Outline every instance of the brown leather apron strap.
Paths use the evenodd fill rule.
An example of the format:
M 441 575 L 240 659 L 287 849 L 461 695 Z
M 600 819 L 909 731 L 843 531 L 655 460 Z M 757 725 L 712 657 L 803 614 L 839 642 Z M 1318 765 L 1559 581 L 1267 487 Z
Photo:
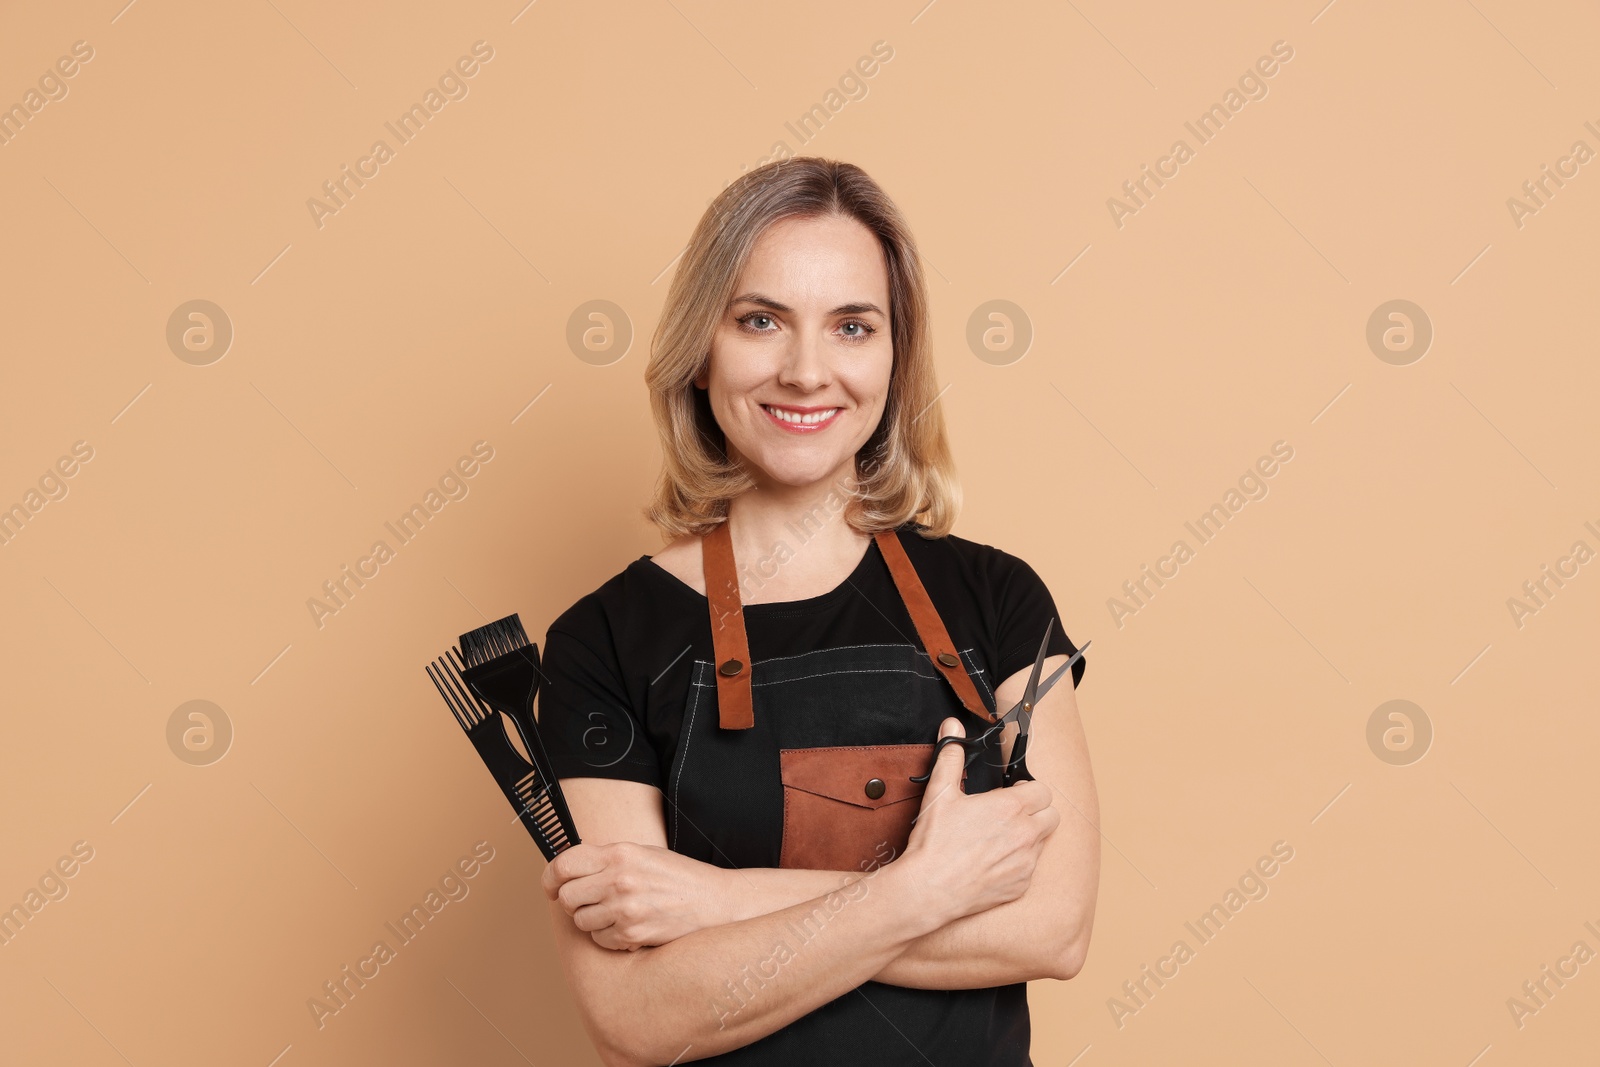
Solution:
M 702 536 L 702 558 L 717 671 L 717 693 L 720 726 L 724 729 L 747 729 L 754 725 L 751 683 L 751 660 L 738 585 L 736 566 L 728 522 L 724 520 Z
M 726 519 L 702 536 L 702 559 L 717 671 L 717 691 L 720 727 L 724 729 L 747 729 L 754 725 L 751 683 L 751 662 L 729 526 Z M 876 533 L 875 539 L 931 662 L 947 679 L 968 711 L 991 723 L 995 718 L 979 696 L 941 619 L 894 530 Z
M 948 680 L 968 711 L 990 723 L 996 720 L 984 704 L 962 662 L 955 646 L 894 530 L 878 532 L 876 539 L 895 583 L 921 639 L 925 651 L 933 664 Z

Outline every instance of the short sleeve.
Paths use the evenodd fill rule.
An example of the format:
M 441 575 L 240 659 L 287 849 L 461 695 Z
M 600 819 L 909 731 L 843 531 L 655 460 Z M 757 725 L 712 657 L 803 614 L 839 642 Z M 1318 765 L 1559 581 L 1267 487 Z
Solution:
M 999 632 L 996 642 L 999 653 L 999 663 L 995 685 L 1000 684 L 1017 672 L 1031 668 L 1048 624 L 1055 619 L 1048 646 L 1048 655 L 1074 655 L 1079 649 L 1068 636 L 1048 588 L 1029 564 L 1017 557 L 999 552 L 996 562 L 995 575 L 998 608 Z M 1074 689 L 1079 684 L 1086 668 L 1085 657 L 1078 660 L 1071 669 Z
M 660 787 L 660 772 L 655 749 L 643 724 L 630 706 L 620 667 L 609 639 L 587 641 L 563 628 L 550 628 L 540 660 L 542 677 L 538 700 L 538 728 L 556 778 L 593 777 L 630 780 Z

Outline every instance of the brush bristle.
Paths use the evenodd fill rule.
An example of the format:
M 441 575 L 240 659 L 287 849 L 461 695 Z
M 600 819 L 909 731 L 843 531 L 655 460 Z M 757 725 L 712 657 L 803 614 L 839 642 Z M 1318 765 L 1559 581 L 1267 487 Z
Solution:
M 527 648 L 531 644 L 518 615 L 514 614 L 460 636 L 460 648 L 465 664 L 469 667 L 479 666 L 497 657 Z

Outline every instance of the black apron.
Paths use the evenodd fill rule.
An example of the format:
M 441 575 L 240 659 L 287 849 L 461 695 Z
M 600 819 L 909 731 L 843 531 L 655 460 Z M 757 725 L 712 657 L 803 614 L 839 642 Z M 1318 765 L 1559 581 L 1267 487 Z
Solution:
M 996 702 L 970 650 L 956 650 L 893 530 L 875 537 L 925 651 L 909 644 L 860 645 L 751 662 L 726 521 L 701 540 L 716 661 L 695 660 L 681 732 L 665 792 L 669 848 L 720 868 L 770 867 L 869 871 L 902 853 L 925 788 L 908 778 L 928 772 L 940 721 L 953 715 L 971 738 L 993 723 Z M 925 991 L 869 981 L 744 1048 L 695 1062 L 736 1065 L 967 1067 L 1031 1067 L 1025 982 L 983 989 Z M 713 1013 L 728 1018 L 762 994 L 762 986 L 829 916 L 826 908 L 813 912 L 814 925 L 792 924 L 769 959 L 753 961 L 725 981 Z M 964 777 L 967 794 L 998 786 L 1003 762 L 997 749 L 977 759 Z

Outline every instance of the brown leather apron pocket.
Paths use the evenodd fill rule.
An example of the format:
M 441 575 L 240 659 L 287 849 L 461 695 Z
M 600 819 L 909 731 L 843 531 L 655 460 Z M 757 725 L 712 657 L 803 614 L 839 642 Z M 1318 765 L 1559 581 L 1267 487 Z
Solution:
M 910 777 L 927 773 L 933 756 L 934 743 L 852 746 L 781 749 L 780 763 L 784 800 L 784 816 L 780 868 L 853 871 L 870 870 L 903 854 L 926 786 L 909 781 Z

